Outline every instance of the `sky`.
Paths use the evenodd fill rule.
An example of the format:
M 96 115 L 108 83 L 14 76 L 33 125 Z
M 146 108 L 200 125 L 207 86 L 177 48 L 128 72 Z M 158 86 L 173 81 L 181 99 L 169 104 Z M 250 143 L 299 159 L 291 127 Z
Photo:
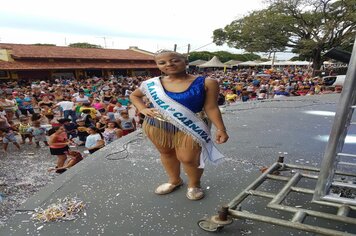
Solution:
M 41 43 L 51 43 L 60 46 L 65 46 L 71 43 L 84 42 L 100 45 L 105 48 L 126 49 L 133 45 L 142 49 L 153 52 L 162 49 L 173 49 L 176 43 L 178 52 L 187 52 L 189 43 L 192 51 L 228 51 L 232 53 L 243 53 L 243 51 L 223 46 L 217 46 L 211 41 L 214 29 L 223 28 L 234 20 L 249 14 L 252 10 L 260 10 L 266 6 L 263 0 L 251 0 L 247 1 L 225 0 L 212 1 L 202 0 L 180 0 L 176 1 L 162 0 L 128 0 L 124 1 L 104 0 L 97 1 L 87 0 L 50 0 L 13 0 L 9 1 L 2 1 L 0 11 L 0 43 L 22 43 L 26 44 Z M 294 55 L 288 54 L 277 54 L 277 59 L 288 59 Z

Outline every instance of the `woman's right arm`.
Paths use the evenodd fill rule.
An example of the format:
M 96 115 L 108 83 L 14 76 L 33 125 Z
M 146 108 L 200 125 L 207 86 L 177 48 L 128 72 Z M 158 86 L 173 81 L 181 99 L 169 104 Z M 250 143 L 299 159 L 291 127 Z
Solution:
M 141 91 L 142 90 L 136 89 L 135 91 L 130 94 L 130 99 L 133 104 L 138 110 L 140 113 L 141 111 L 142 110 L 146 108 L 146 107 L 144 103 L 142 97 L 143 99 L 144 95 Z
M 133 105 L 137 108 L 138 112 L 144 114 L 145 116 L 154 117 L 157 113 L 157 109 L 153 108 L 147 108 L 146 104 L 144 103 L 143 98 L 145 95 L 142 93 L 140 89 L 136 89 L 135 91 L 130 94 L 130 99 Z

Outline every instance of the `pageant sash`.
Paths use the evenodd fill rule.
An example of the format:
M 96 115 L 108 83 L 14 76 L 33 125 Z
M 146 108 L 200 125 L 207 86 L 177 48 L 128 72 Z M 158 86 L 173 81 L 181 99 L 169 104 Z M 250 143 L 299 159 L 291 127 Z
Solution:
M 183 132 L 190 135 L 195 141 L 199 143 L 202 149 L 200 157 L 200 164 L 199 168 L 204 168 L 206 160 L 215 165 L 222 162 L 224 157 L 222 153 L 217 149 L 211 139 L 210 130 L 206 123 L 194 113 L 191 110 L 180 104 L 168 96 L 165 93 L 161 83 L 159 77 L 157 77 L 144 81 L 141 85 L 140 89 L 148 98 L 152 103 L 156 109 L 158 109 L 161 115 L 171 123 L 181 130 Z

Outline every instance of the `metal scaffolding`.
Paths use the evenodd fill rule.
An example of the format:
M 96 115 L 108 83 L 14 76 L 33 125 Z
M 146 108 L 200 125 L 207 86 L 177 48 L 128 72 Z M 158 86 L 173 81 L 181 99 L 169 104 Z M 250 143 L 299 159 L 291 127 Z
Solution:
M 233 218 L 246 219 L 259 221 L 324 235 L 336 236 L 355 235 L 356 223 L 355 213 L 356 211 L 356 154 L 348 153 L 343 152 L 346 137 L 350 126 L 356 125 L 356 121 L 352 121 L 353 112 L 356 107 L 356 39 L 355 41 L 343 89 L 339 100 L 335 117 L 320 169 L 314 167 L 285 164 L 282 157 L 237 196 L 225 206 L 222 207 L 218 214 L 208 219 L 203 219 L 198 222 L 199 227 L 207 231 L 216 231 L 233 222 Z M 255 196 L 270 199 L 266 207 L 275 210 L 292 214 L 291 219 L 283 219 L 250 212 L 243 210 L 243 202 L 247 197 Z M 308 195 L 312 198 L 309 203 L 324 207 L 330 207 L 334 209 L 334 214 L 322 209 L 320 211 L 312 210 L 306 207 L 289 206 L 284 202 L 292 192 Z M 262 191 L 258 189 L 266 180 L 280 181 L 284 184 L 277 194 L 266 191 Z M 313 224 L 305 222 L 311 217 L 320 220 L 325 220 L 338 224 L 342 224 L 346 227 L 335 227 L 334 229 L 318 223 L 317 221 Z M 303 180 L 316 180 L 315 188 L 304 188 L 297 185 Z M 345 166 L 351 171 L 343 172 Z M 352 232 L 348 232 L 350 228 Z
M 333 195 L 330 190 L 334 187 L 340 187 L 347 191 L 347 189 L 351 189 L 356 190 L 356 184 L 352 181 L 346 182 L 339 179 L 335 178 L 335 172 L 341 165 L 346 166 L 353 167 L 353 173 L 356 173 L 356 163 L 348 161 L 351 159 L 356 160 L 356 153 L 343 153 L 343 148 L 348 130 L 352 125 L 356 125 L 356 121 L 352 121 L 353 112 L 356 107 L 356 39 L 355 41 L 352 54 L 342 92 L 339 100 L 330 136 L 325 151 L 318 180 L 314 194 L 314 200 L 321 200 L 330 201 L 348 204 L 356 205 L 356 199 L 347 198 Z

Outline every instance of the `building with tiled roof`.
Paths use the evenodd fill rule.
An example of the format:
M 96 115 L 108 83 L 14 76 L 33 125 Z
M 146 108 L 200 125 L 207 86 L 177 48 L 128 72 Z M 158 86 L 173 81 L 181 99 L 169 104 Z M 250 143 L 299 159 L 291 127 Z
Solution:
M 113 75 L 131 76 L 140 75 L 158 75 L 159 71 L 154 61 L 153 54 L 135 47 L 126 50 L 118 49 L 77 48 L 57 46 L 45 46 L 18 44 L 0 44 L 0 79 L 39 79 L 43 80 L 61 77 L 70 77 L 77 78 L 94 76 L 103 77 Z

